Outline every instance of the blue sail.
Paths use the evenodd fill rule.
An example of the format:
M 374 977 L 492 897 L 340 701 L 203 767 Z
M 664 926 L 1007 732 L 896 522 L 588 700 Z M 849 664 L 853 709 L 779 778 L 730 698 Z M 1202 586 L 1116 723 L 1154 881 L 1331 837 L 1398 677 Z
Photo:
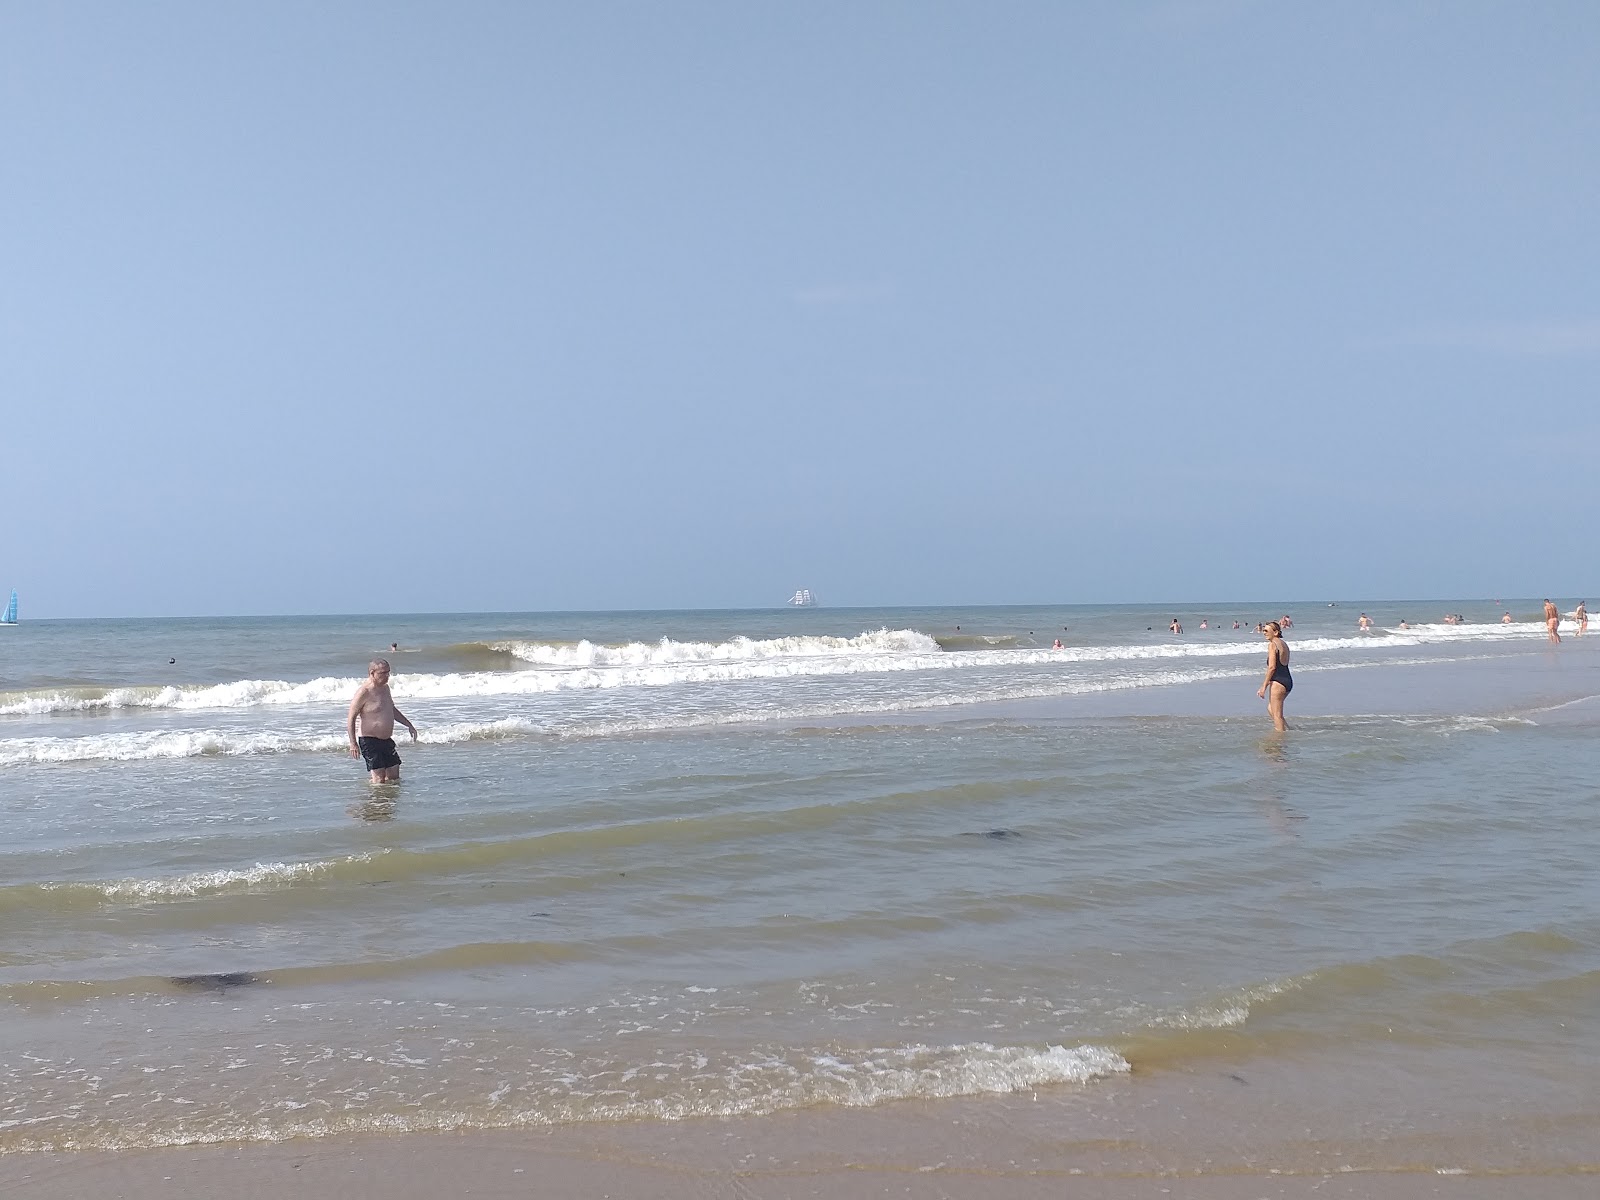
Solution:
M 0 623 L 9 624 L 16 624 L 18 620 L 18 594 L 13 588 L 3 618 L 0 618 Z

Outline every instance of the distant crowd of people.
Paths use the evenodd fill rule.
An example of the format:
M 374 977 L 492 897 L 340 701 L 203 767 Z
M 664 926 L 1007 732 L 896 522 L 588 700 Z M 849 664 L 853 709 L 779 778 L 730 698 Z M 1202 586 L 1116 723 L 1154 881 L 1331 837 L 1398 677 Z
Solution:
M 1178 635 L 1183 634 L 1184 630 L 1180 620 L 1174 616 L 1169 625 L 1169 632 Z M 1291 618 L 1285 613 L 1276 623 L 1283 629 L 1292 628 L 1293 623 Z M 1212 628 L 1208 619 L 1202 618 L 1198 629 L 1205 630 Z M 1255 627 L 1255 632 L 1260 633 L 1264 632 L 1268 623 L 1258 623 Z M 1231 628 L 1236 631 L 1242 628 L 1241 622 L 1233 619 Z M 1220 621 L 1215 628 L 1221 629 L 1222 625 Z M 1146 627 L 1148 631 L 1153 627 Z

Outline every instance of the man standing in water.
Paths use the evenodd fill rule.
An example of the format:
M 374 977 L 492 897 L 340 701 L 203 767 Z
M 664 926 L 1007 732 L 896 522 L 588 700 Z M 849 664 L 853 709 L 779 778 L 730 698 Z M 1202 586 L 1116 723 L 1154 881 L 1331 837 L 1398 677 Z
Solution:
M 396 721 L 408 728 L 413 743 L 417 740 L 417 727 L 396 707 L 388 684 L 392 668 L 386 660 L 376 659 L 369 664 L 369 678 L 358 687 L 347 714 L 347 733 L 351 756 L 364 758 L 372 783 L 398 782 L 401 762 L 392 737 Z M 356 734 L 359 719 L 361 735 Z
M 1548 640 L 1558 644 L 1560 640 L 1558 629 L 1560 617 L 1559 611 L 1554 603 L 1546 597 L 1544 601 L 1544 613 L 1548 636 Z

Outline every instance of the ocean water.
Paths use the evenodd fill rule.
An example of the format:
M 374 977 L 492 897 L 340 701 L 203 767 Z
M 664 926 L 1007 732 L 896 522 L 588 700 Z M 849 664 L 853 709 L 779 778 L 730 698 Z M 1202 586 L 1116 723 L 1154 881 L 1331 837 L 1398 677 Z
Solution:
M 1546 644 L 1536 601 L 1371 603 L 841 610 L 31 622 L 0 633 L 0 1153 L 744 1114 L 1124 1085 L 1222 1053 L 1274 1063 L 1467 1064 L 1467 1077 L 1595 1120 L 1600 1001 L 1600 671 L 1593 637 Z M 421 729 L 397 788 L 374 788 L 344 749 L 344 706 L 375 654 L 392 659 L 396 700 Z M 1265 652 L 1250 626 L 1292 610 L 1292 733 L 1274 738 L 1256 696 Z M 1363 607 L 1381 628 L 1355 632 Z

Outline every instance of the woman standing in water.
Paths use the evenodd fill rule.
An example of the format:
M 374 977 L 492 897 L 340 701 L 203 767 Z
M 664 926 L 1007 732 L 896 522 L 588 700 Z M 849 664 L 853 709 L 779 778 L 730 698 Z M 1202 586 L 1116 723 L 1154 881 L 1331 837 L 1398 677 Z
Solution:
M 1276 731 L 1288 730 L 1283 714 L 1284 701 L 1294 686 L 1289 667 L 1290 650 L 1283 638 L 1280 624 L 1275 621 L 1265 623 L 1261 630 L 1268 640 L 1268 656 L 1266 677 L 1257 695 L 1268 698 L 1268 708 Z

